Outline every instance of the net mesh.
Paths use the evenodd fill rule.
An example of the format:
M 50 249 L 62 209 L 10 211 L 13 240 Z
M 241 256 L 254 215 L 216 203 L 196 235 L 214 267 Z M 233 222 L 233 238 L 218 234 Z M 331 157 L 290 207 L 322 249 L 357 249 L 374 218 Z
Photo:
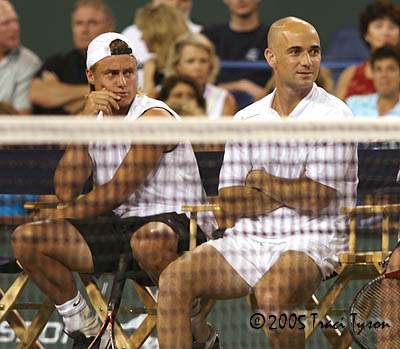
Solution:
M 184 264 L 171 268 L 165 279 L 173 277 L 177 284 L 193 285 L 162 294 L 161 298 L 173 315 L 185 312 L 183 300 L 191 298 L 189 291 L 212 298 L 236 298 L 261 284 L 263 292 L 256 293 L 260 308 L 251 309 L 243 298 L 217 302 L 207 319 L 217 330 L 222 348 L 264 348 L 271 345 L 257 324 L 264 319 L 272 333 L 285 332 L 290 345 L 302 323 L 320 329 L 331 325 L 326 317 L 321 324 L 312 322 L 319 310 L 307 313 L 305 322 L 300 316 L 312 293 L 320 300 L 337 279 L 331 274 L 337 266 L 337 255 L 348 251 L 348 216 L 339 213 L 342 206 L 400 204 L 398 177 L 400 153 L 400 120 L 311 120 L 258 121 L 206 120 L 202 118 L 186 118 L 180 122 L 157 118 L 149 120 L 127 121 L 117 118 L 96 121 L 91 118 L 0 117 L 0 208 L 3 233 L 1 237 L 2 256 L 12 257 L 16 254 L 24 266 L 40 267 L 65 294 L 70 283 L 64 268 L 85 272 L 91 271 L 91 253 L 94 258 L 95 272 L 114 271 L 121 252 L 133 256 L 130 276 L 147 286 L 159 278 L 157 272 L 189 248 L 189 214 L 183 212 L 182 206 L 218 204 L 218 210 L 198 212 L 198 245 L 212 239 L 213 246 L 207 258 L 192 261 L 189 269 Z M 382 215 L 368 213 L 357 218 L 357 249 L 361 251 L 381 250 Z M 350 281 L 334 305 L 341 309 L 330 312 L 332 329 L 343 331 L 347 323 L 345 313 L 364 281 Z M 143 317 L 127 314 L 129 306 L 144 307 L 129 284 L 123 296 L 120 320 L 130 335 Z M 60 330 L 65 325 L 56 313 L 40 337 L 48 348 L 60 348 L 69 341 Z M 43 300 L 45 275 L 37 287 L 31 284 L 21 296 L 25 301 Z M 16 343 L 16 337 L 4 321 L 0 326 L 0 343 L 11 346 Z M 328 338 L 318 329 L 309 339 L 309 347 L 331 347 Z M 390 249 L 397 241 L 398 214 L 390 214 Z M 70 225 L 43 223 L 43 219 L 50 217 L 64 218 L 63 211 L 66 217 L 86 220 L 70 221 Z M 2 289 L 6 290 L 15 278 L 5 268 L 0 280 Z M 112 277 L 102 275 L 98 282 L 108 298 Z M 276 265 L 277 259 L 289 251 L 298 251 L 286 261 Z M 144 347 L 157 348 L 157 333 Z M 258 283 L 266 271 L 270 271 L 267 283 Z M 84 240 L 79 240 L 70 230 L 84 233 Z M 31 312 L 23 311 L 23 317 L 29 321 L 33 318 Z M 234 274 L 225 264 L 219 269 L 221 260 L 234 268 Z M 172 326 L 171 331 L 180 336 L 180 329 Z M 46 203 L 33 206 L 25 203 L 36 201 Z M 247 286 L 245 292 L 241 287 L 243 279 Z

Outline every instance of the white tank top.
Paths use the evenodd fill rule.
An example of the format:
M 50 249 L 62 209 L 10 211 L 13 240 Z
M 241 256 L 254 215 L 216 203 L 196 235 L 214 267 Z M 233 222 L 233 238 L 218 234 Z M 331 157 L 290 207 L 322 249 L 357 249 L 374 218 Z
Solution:
M 129 198 L 120 206 L 113 210 L 117 215 L 123 218 L 134 216 L 147 216 L 170 212 L 181 213 L 181 206 L 187 204 L 204 204 L 208 203 L 207 197 L 202 184 L 196 160 L 191 145 L 187 143 L 180 143 L 172 151 L 164 153 L 158 163 L 145 180 Z M 130 148 L 130 144 L 114 144 L 103 142 L 89 144 L 89 153 L 94 164 L 94 182 L 97 187 L 110 181 L 121 164 Z M 152 108 L 163 108 L 170 112 L 176 119 L 180 120 L 179 116 L 163 102 L 137 94 L 125 118 L 134 120 L 140 117 L 143 113 Z M 204 232 L 209 234 L 216 229 L 216 222 L 211 212 L 199 215 L 199 225 Z M 101 111 L 98 116 L 99 121 L 104 118 Z

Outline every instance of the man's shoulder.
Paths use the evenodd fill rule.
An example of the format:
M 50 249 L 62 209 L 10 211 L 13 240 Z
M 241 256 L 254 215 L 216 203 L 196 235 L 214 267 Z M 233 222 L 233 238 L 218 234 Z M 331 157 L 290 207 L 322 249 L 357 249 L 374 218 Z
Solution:
M 157 99 L 151 98 L 145 95 L 141 94 L 137 94 L 126 117 L 129 118 L 136 118 L 143 114 L 150 109 L 159 108 L 166 110 L 173 116 L 178 119 L 180 118 L 169 106 L 162 101 Z
M 216 37 L 214 36 L 219 36 L 229 31 L 229 24 L 226 22 L 222 22 L 220 23 L 215 23 L 204 25 L 202 29 L 201 33 L 207 36 L 211 36 Z
M 321 111 L 321 113 L 327 116 L 334 115 L 337 117 L 346 117 L 353 116 L 351 109 L 349 108 L 347 104 L 337 97 L 327 92 L 321 87 L 315 86 L 315 91 L 313 95 L 313 101 Z
M 19 48 L 20 52 L 20 59 L 29 64 L 40 65 L 41 63 L 41 61 L 37 54 L 36 55 L 33 51 L 26 47 L 21 45 Z
M 263 118 L 267 116 L 268 116 L 268 112 L 270 109 L 271 99 L 272 94 L 270 94 L 244 108 L 236 113 L 234 117 L 234 120 L 243 120 L 259 118 Z
M 45 61 L 44 64 L 51 62 L 52 63 L 60 63 L 71 62 L 80 59 L 82 59 L 83 55 L 76 49 L 74 49 L 67 52 L 61 52 L 48 56 Z

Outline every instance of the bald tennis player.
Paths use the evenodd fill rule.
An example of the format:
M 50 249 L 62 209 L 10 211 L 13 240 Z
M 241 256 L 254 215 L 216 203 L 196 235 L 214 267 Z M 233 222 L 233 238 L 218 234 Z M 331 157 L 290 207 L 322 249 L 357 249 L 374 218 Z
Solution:
M 237 222 L 234 227 L 226 230 L 222 238 L 205 243 L 171 263 L 161 274 L 157 324 L 160 349 L 190 349 L 192 343 L 190 330 L 189 311 L 192 300 L 198 297 L 222 299 L 242 297 L 254 292 L 260 309 L 271 322 L 269 315 L 274 314 L 278 319 L 282 313 L 290 314 L 310 298 L 322 280 L 330 276 L 338 263 L 338 254 L 348 250 L 347 217 L 340 214 L 339 207 L 355 204 L 357 181 L 357 152 L 355 144 L 336 144 L 332 142 L 297 143 L 283 142 L 228 143 L 220 176 L 219 199 L 222 211 Z M 317 31 L 310 23 L 296 17 L 287 17 L 277 21 L 270 27 L 265 57 L 273 70 L 276 81 L 276 89 L 269 95 L 235 114 L 235 120 L 253 120 L 306 119 L 310 117 L 342 119 L 352 118 L 352 112 L 344 103 L 315 84 L 321 61 L 320 40 Z M 295 328 L 279 328 L 271 331 L 266 322 L 270 342 L 274 348 L 305 348 L 304 327 L 297 321 Z M 242 326 L 248 326 L 248 322 L 244 320 Z

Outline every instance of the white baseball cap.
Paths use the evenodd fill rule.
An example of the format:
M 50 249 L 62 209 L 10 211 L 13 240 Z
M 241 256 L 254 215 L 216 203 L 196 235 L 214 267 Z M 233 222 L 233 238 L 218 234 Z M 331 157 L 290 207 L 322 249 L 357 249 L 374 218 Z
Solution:
M 134 48 L 132 44 L 129 39 L 122 35 L 118 33 L 112 32 L 108 32 L 100 35 L 93 39 L 90 43 L 87 50 L 87 56 L 86 65 L 88 69 L 96 63 L 102 59 L 111 56 L 111 55 L 128 54 L 136 58 Z M 130 49 L 125 50 L 121 50 L 117 52 L 111 52 L 110 47 L 110 43 L 117 39 L 118 39 L 126 43 Z

